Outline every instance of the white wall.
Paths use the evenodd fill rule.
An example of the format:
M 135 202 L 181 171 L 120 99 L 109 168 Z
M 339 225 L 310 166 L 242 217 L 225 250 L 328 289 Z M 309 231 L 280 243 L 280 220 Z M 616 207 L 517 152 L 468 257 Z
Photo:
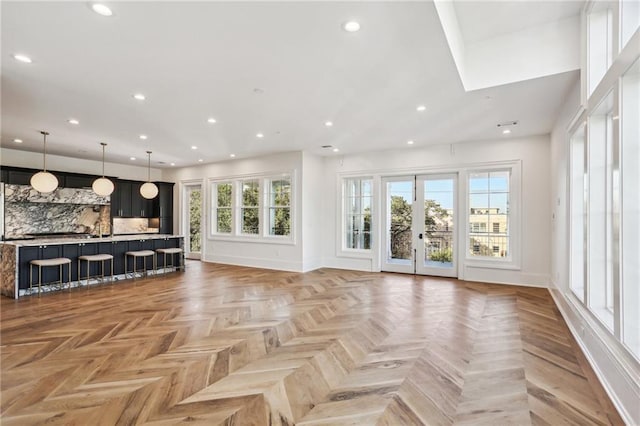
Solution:
M 409 174 L 433 171 L 453 171 L 472 166 L 498 162 L 520 160 L 522 165 L 522 231 L 521 270 L 510 270 L 490 268 L 481 268 L 465 265 L 461 271 L 465 280 L 518 284 L 537 286 L 547 286 L 549 281 L 550 257 L 549 170 L 549 137 L 545 135 L 522 138 L 510 138 L 455 144 L 452 149 L 450 144 L 423 148 L 413 147 L 404 147 L 395 150 L 325 159 L 324 186 L 325 200 L 324 207 L 325 229 L 323 243 L 325 254 L 325 266 L 339 268 L 374 271 L 379 270 L 379 263 L 374 252 L 370 258 L 351 258 L 338 255 L 337 227 L 341 225 L 337 213 L 339 209 L 340 178 L 344 174 L 359 174 L 377 176 L 405 173 Z M 374 226 L 379 220 L 373 217 Z M 378 186 L 375 190 L 380 199 Z
M 303 234 L 302 223 L 302 152 L 292 152 L 268 156 L 215 163 L 192 167 L 164 170 L 163 180 L 176 182 L 174 193 L 174 229 L 184 236 L 186 232 L 182 223 L 180 208 L 183 201 L 184 185 L 191 182 L 203 182 L 203 246 L 202 259 L 206 261 L 282 270 L 303 271 L 302 238 Z M 282 244 L 257 240 L 223 240 L 218 237 L 212 237 L 209 232 L 209 225 L 211 198 L 210 180 L 243 177 L 260 174 L 282 173 L 291 171 L 294 184 L 293 216 L 295 220 L 294 227 L 294 243 Z
M 582 304 L 575 299 L 570 290 L 570 236 L 569 232 L 570 218 L 570 189 L 568 184 L 569 170 L 569 127 L 580 106 L 580 87 L 577 83 L 569 94 L 554 126 L 551 136 L 550 162 L 551 166 L 551 187 L 550 196 L 552 212 L 555 217 L 551 231 L 551 293 L 554 298 L 573 334 L 612 400 L 625 419 L 631 424 L 640 424 L 640 411 L 637 406 L 640 399 L 640 391 L 638 384 L 637 364 L 620 344 L 600 322 L 595 320 Z
M 102 171 L 102 162 L 47 154 L 47 168 L 51 170 L 99 175 Z M 0 165 L 5 166 L 21 167 L 37 169 L 42 168 L 42 164 L 43 158 L 41 153 L 22 151 L 4 148 L 0 148 Z M 148 174 L 147 167 L 110 163 L 105 163 L 105 175 L 126 179 L 146 181 Z M 151 180 L 161 180 L 162 176 L 162 170 L 151 168 Z
M 302 155 L 303 161 L 302 178 L 303 178 L 302 201 L 302 232 L 303 254 L 303 271 L 308 271 L 323 267 L 323 252 L 321 243 L 325 234 L 323 227 L 323 210 L 324 168 L 324 162 L 322 157 L 316 156 L 305 151 Z

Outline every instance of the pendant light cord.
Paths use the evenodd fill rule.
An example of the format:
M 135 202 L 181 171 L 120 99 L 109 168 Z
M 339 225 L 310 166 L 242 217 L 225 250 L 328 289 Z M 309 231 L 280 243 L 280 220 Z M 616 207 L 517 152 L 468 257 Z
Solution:
M 150 156 L 152 152 L 151 151 L 147 151 L 148 157 L 148 182 L 150 182 Z
M 101 177 L 105 178 L 105 163 L 105 149 L 106 143 L 101 143 L 102 147 L 102 166 L 103 176 Z
M 49 133 L 45 131 L 41 131 L 40 133 L 42 134 L 44 138 L 44 141 L 43 146 L 44 144 L 43 153 L 43 172 L 46 172 L 46 140 L 47 136 Z

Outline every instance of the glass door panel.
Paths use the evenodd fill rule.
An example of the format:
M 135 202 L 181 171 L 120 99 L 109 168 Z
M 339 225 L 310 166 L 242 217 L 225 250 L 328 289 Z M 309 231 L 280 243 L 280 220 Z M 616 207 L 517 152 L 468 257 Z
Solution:
M 383 184 L 385 200 L 385 240 L 382 270 L 394 272 L 415 273 L 414 262 L 414 234 L 413 230 L 414 214 L 413 208 L 415 177 L 396 177 L 383 180 Z
M 421 203 L 420 228 L 418 235 L 418 258 L 422 260 L 416 264 L 416 273 L 420 274 L 444 276 L 457 276 L 457 270 L 455 261 L 456 247 L 455 229 L 456 175 L 428 175 L 419 176 L 417 180 L 419 199 L 416 203 Z
M 185 227 L 187 231 L 186 234 L 186 242 L 185 246 L 186 251 L 185 256 L 190 259 L 201 259 L 201 246 L 202 242 L 201 221 L 202 214 L 201 185 L 196 186 L 186 186 L 186 193 L 185 201 L 186 207 L 186 213 L 184 216 L 186 220 Z

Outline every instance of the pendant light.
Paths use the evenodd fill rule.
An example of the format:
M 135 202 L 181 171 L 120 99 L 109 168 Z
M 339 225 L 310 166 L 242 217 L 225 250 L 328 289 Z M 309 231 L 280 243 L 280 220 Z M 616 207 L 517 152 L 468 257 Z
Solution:
M 105 177 L 104 167 L 105 159 L 105 148 L 107 144 L 101 141 L 102 151 L 102 177 L 95 180 L 92 185 L 92 188 L 95 193 L 101 196 L 109 196 L 114 190 L 114 186 L 113 182 Z
M 58 179 L 52 174 L 46 171 L 46 139 L 49 133 L 45 131 L 40 131 L 44 138 L 43 163 L 43 171 L 38 172 L 31 177 L 30 182 L 31 186 L 36 190 L 41 193 L 49 193 L 55 190 L 58 186 Z
M 156 197 L 158 193 L 158 187 L 154 183 L 150 182 L 150 159 L 151 151 L 147 151 L 148 157 L 148 178 L 147 182 L 142 185 L 140 189 L 140 193 L 144 198 L 148 199 L 152 199 Z

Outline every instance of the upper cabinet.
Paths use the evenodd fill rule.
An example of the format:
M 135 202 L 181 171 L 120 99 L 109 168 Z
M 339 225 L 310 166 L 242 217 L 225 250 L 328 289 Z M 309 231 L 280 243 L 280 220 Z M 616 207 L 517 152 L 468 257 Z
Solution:
M 140 187 L 145 183 L 138 181 L 116 180 L 114 193 L 111 196 L 111 205 L 112 217 L 137 217 L 148 218 L 171 217 L 173 206 L 173 183 L 159 182 L 155 182 L 159 190 L 158 195 L 154 198 L 150 200 L 143 197 L 140 193 Z
M 159 192 L 157 197 L 153 199 L 153 217 L 171 217 L 173 214 L 173 183 L 160 182 L 156 182 L 157 187 L 158 185 Z

